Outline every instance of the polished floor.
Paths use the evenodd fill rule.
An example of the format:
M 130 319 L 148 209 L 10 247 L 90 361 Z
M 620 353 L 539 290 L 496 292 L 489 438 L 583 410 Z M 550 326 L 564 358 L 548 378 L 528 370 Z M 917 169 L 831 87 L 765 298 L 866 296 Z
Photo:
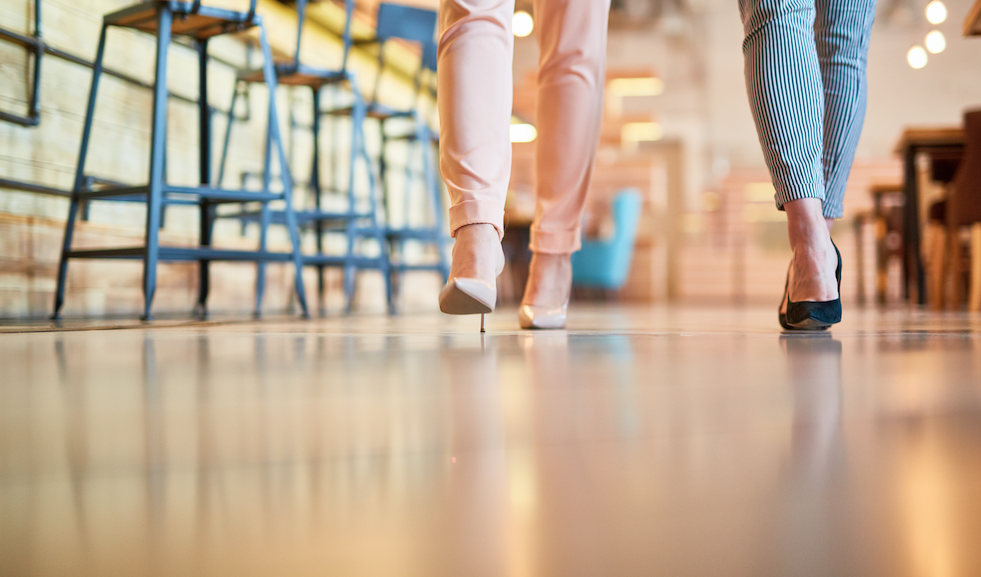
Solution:
M 476 319 L 425 315 L 201 324 L 115 325 L 119 330 L 0 333 L 0 576 L 94 575 L 363 576 L 966 576 L 981 576 L 981 316 L 848 309 L 845 324 L 826 334 L 780 335 L 772 309 L 578 307 L 566 332 L 520 332 L 512 310 L 493 314 L 482 337 Z

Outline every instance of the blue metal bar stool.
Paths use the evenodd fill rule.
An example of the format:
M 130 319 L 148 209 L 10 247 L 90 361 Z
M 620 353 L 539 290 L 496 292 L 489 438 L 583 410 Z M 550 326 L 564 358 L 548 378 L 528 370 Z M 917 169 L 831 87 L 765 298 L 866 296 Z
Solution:
M 279 133 L 275 100 L 269 99 L 269 129 L 284 175 L 282 192 L 272 192 L 267 185 L 260 191 L 222 189 L 211 184 L 211 122 L 207 88 L 208 40 L 214 36 L 259 27 L 261 46 L 265 62 L 263 73 L 267 83 L 274 87 L 276 80 L 271 52 L 260 17 L 255 14 L 256 0 L 251 0 L 248 13 L 206 7 L 198 0 L 192 2 L 150 0 L 104 16 L 93 73 L 74 184 L 59 267 L 53 317 L 58 319 L 64 300 L 68 261 L 75 258 L 106 258 L 143 260 L 144 319 L 150 320 L 158 261 L 195 261 L 199 263 L 200 285 L 196 311 L 205 316 L 209 285 L 209 263 L 213 261 L 292 262 L 295 267 L 295 288 L 304 316 L 308 315 L 301 274 L 302 264 L 297 219 L 292 207 L 291 188 L 285 154 Z M 129 28 L 147 32 L 157 37 L 149 178 L 148 185 L 131 187 L 112 186 L 97 188 L 89 186 L 85 166 L 92 130 L 94 111 L 109 27 Z M 199 58 L 200 168 L 200 186 L 178 186 L 167 184 L 165 176 L 165 157 L 167 110 L 167 71 L 168 51 L 173 36 L 189 37 L 196 42 Z M 264 245 L 254 251 L 217 249 L 212 247 L 212 231 L 216 205 L 224 203 L 261 202 L 264 208 L 272 201 L 285 201 L 285 215 L 293 250 L 288 253 L 267 253 Z M 144 246 L 128 248 L 72 250 L 72 236 L 80 204 L 91 200 L 141 202 L 148 204 Z M 169 247 L 158 244 L 163 206 L 172 204 L 197 206 L 200 212 L 199 247 Z
M 437 12 L 398 4 L 381 3 L 378 8 L 375 42 L 378 46 L 378 70 L 366 116 L 377 122 L 381 143 L 378 157 L 379 177 L 383 205 L 387 211 L 384 232 L 391 276 L 389 283 L 392 287 L 389 297 L 389 312 L 396 312 L 396 295 L 401 273 L 411 270 L 438 270 L 446 278 L 449 269 L 445 256 L 444 244 L 446 235 L 442 231 L 442 199 L 431 146 L 433 134 L 426 124 L 420 109 L 421 97 L 426 85 L 424 76 L 436 73 L 436 44 L 434 40 L 437 21 Z M 418 44 L 422 50 L 420 66 L 414 77 L 416 99 L 412 107 L 402 109 L 386 106 L 380 102 L 381 79 L 385 68 L 384 44 L 393 38 Z M 389 169 L 389 143 L 402 140 L 410 145 L 405 170 L 405 191 L 403 199 L 405 214 L 399 227 L 392 226 L 391 196 L 388 179 Z M 408 216 L 411 204 L 413 176 L 411 162 L 415 152 L 420 152 L 424 189 L 437 194 L 430 203 L 433 210 L 432 225 L 421 227 L 411 227 Z M 434 243 L 439 254 L 436 264 L 409 264 L 403 259 L 405 242 L 411 240 Z M 394 135 L 388 131 L 389 120 L 404 119 L 413 127 L 406 133 Z M 355 114 L 351 107 L 328 110 L 329 115 L 340 116 Z
M 423 189 L 429 195 L 424 201 L 427 214 L 422 223 L 414 223 L 409 210 L 415 200 L 412 196 L 414 175 L 410 161 L 405 168 L 405 190 L 403 202 L 404 213 L 401 222 L 396 226 L 390 221 L 385 233 L 389 243 L 391 265 L 393 272 L 396 297 L 402 273 L 409 271 L 437 271 L 445 284 L 449 274 L 449 264 L 446 254 L 449 238 L 444 226 L 444 213 L 443 193 L 438 167 L 438 153 L 439 135 L 429 127 L 421 113 L 421 103 L 418 102 L 414 117 L 415 130 L 399 135 L 383 134 L 383 142 L 406 141 L 419 153 Z M 435 77 L 437 57 L 437 43 L 431 39 L 423 44 L 421 67 L 416 79 L 417 94 L 421 94 L 427 87 L 435 98 L 435 90 L 431 82 L 424 84 L 423 75 L 427 72 L 430 80 Z M 431 245 L 436 250 L 435 262 L 412 263 L 407 260 L 405 247 L 406 241 L 413 241 Z M 410 150 L 410 160 L 414 153 Z
M 325 293 L 324 270 L 327 266 L 343 267 L 345 272 L 345 287 L 346 309 L 350 310 L 353 305 L 354 280 L 359 269 L 379 269 L 386 279 L 386 295 L 390 294 L 388 263 L 384 248 L 384 230 L 378 223 L 378 209 L 375 191 L 376 176 L 365 143 L 363 126 L 368 107 L 357 87 L 354 74 L 347 67 L 351 47 L 353 43 L 351 31 L 355 0 L 345 0 L 345 23 L 343 33 L 343 55 L 339 69 L 324 69 L 307 66 L 300 61 L 300 47 L 308 0 L 296 0 L 298 21 L 296 50 L 291 61 L 275 63 L 277 79 L 281 85 L 307 87 L 311 89 L 313 114 L 312 131 L 313 135 L 312 168 L 308 186 L 313 202 L 312 207 L 296 211 L 301 229 L 312 231 L 316 238 L 317 253 L 303 255 L 303 264 L 318 268 L 318 301 L 321 314 L 325 314 Z M 351 138 L 346 191 L 323 186 L 320 169 L 321 98 L 326 87 L 342 90 L 351 97 Z M 278 224 L 286 223 L 282 212 L 260 213 L 243 211 L 220 216 Z M 328 255 L 324 253 L 324 235 L 331 231 L 345 234 L 347 249 L 344 255 Z M 357 254 L 357 241 L 366 234 L 375 238 L 380 246 L 379 256 L 370 257 Z M 340 210 L 324 209 L 324 192 L 345 194 L 347 208 Z M 368 194 L 360 198 L 356 191 L 357 162 L 363 163 L 368 179 Z M 259 70 L 242 70 L 237 77 L 237 84 L 244 85 L 264 82 L 264 77 Z M 260 271 L 257 283 L 256 315 L 260 314 L 265 275 Z M 231 127 L 230 123 L 222 155 L 219 179 L 223 178 Z M 262 176 L 267 184 L 272 176 L 268 171 Z M 233 106 L 239 90 L 233 92 Z M 270 95 L 276 86 L 270 85 Z M 267 154 L 271 144 L 267 141 Z
M 434 148 L 439 142 L 439 136 L 429 128 L 422 112 L 422 96 L 427 89 L 431 89 L 436 70 L 436 12 L 397 4 L 383 4 L 378 5 L 377 31 L 378 53 L 378 73 L 368 110 L 368 117 L 377 121 L 381 140 L 378 162 L 383 202 L 386 209 L 387 222 L 385 232 L 391 265 L 393 290 L 393 309 L 402 274 L 408 271 L 435 270 L 441 274 L 444 282 L 450 273 L 445 248 L 448 238 L 443 228 L 443 201 Z M 415 101 L 412 107 L 400 109 L 384 105 L 379 101 L 382 72 L 385 66 L 384 43 L 392 39 L 399 39 L 419 44 L 422 50 L 419 68 L 415 75 Z M 409 147 L 405 169 L 405 186 L 402 200 L 403 217 L 396 226 L 391 208 L 391 194 L 388 181 L 390 144 L 399 141 L 407 143 Z M 428 206 L 429 218 L 422 225 L 413 223 L 410 214 L 414 199 L 412 194 L 415 175 L 412 169 L 412 160 L 418 152 L 423 188 L 429 193 Z M 410 263 L 406 258 L 406 244 L 409 240 L 435 246 L 437 257 L 435 263 Z M 412 129 L 401 134 L 390 134 L 388 127 L 392 119 L 406 119 L 411 121 Z

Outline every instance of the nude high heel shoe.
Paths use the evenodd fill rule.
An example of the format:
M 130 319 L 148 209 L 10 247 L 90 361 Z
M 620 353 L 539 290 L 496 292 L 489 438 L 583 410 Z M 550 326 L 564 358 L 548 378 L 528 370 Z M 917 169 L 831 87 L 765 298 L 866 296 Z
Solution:
M 551 307 L 522 304 L 519 309 L 518 316 L 520 326 L 524 329 L 564 329 L 567 321 L 568 299 L 564 304 L 558 307 Z
M 567 314 L 571 289 L 571 267 L 568 271 L 569 275 L 565 301 L 560 305 L 542 305 L 521 303 L 518 313 L 519 326 L 523 329 L 564 329 L 567 321 Z M 542 258 L 536 254 L 533 258 L 533 264 L 540 264 L 535 259 Z M 529 277 L 529 287 L 532 281 Z M 526 294 L 529 289 L 526 286 Z

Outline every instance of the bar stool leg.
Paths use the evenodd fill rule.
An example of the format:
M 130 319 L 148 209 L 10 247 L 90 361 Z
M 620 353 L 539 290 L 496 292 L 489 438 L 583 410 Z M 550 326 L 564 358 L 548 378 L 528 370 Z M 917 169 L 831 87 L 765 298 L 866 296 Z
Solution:
M 199 153 L 200 184 L 204 186 L 211 186 L 211 114 L 208 98 L 207 72 L 208 66 L 207 39 L 198 42 L 199 64 L 199 137 L 200 142 Z M 199 286 L 196 313 L 202 318 L 207 318 L 207 303 L 210 287 L 210 261 L 202 258 L 199 262 Z M 199 243 L 201 247 L 210 247 L 212 243 L 213 219 L 215 207 L 209 203 L 206 199 L 202 199 L 200 204 L 199 235 Z
M 264 192 L 269 192 L 271 187 L 272 169 L 272 115 L 267 110 L 267 128 L 264 143 L 264 154 L 262 178 L 262 187 Z M 257 319 L 262 317 L 262 303 L 264 295 L 266 276 L 266 262 L 260 259 L 256 264 L 256 298 L 253 316 Z M 267 238 L 268 228 L 271 223 L 271 215 L 267 202 L 263 202 L 260 207 L 259 230 L 259 251 L 264 254 L 267 250 Z M 270 91 L 270 98 L 275 97 Z
M 264 24 L 260 24 L 260 41 L 262 46 L 264 61 L 264 79 L 269 89 L 269 100 L 270 132 L 274 140 L 278 155 L 283 185 L 283 199 L 285 203 L 285 219 L 292 245 L 292 258 L 295 270 L 295 291 L 304 318 L 310 318 L 302 276 L 303 260 L 297 221 L 292 202 L 292 179 L 279 128 L 275 99 L 277 83 L 273 62 L 272 53 L 266 37 L 266 32 Z
M 444 214 L 442 190 L 438 176 L 437 154 L 434 154 L 434 147 L 431 143 L 428 127 L 423 133 L 425 140 L 423 151 L 425 156 L 424 162 L 428 173 L 428 189 L 432 195 L 432 200 L 435 244 L 438 255 L 438 266 L 444 284 L 448 281 L 450 268 L 446 253 L 446 242 L 447 236 L 444 232 Z
M 235 120 L 235 108 L 239 93 L 239 87 L 240 83 L 237 80 L 233 85 L 233 89 L 230 103 L 225 135 L 223 141 L 221 157 L 219 164 L 218 175 L 216 182 L 216 186 L 221 187 L 224 181 L 224 177 L 232 127 Z
M 356 89 L 352 89 L 354 93 L 354 102 L 351 115 L 351 137 L 348 172 L 348 210 L 351 215 L 355 214 L 358 210 L 355 192 L 355 170 L 360 148 L 361 130 L 363 126 L 364 114 L 363 110 L 365 105 Z M 357 221 L 353 216 L 349 216 L 345 224 L 345 229 L 347 245 L 345 257 L 344 278 L 345 312 L 350 314 L 353 310 L 357 270 L 353 262 L 355 250 Z
M 438 176 L 438 167 L 436 162 L 435 147 L 432 143 L 431 132 L 425 122 L 420 119 L 417 125 L 416 139 L 420 144 L 420 153 L 425 191 L 430 196 L 428 204 L 432 211 L 432 236 L 431 240 L 437 252 L 437 270 L 441 275 L 444 283 L 448 281 L 449 271 L 449 265 L 446 258 L 443 210 L 442 192 Z
M 253 316 L 257 319 L 261 318 L 262 314 L 262 303 L 264 295 L 266 275 L 265 272 L 265 263 L 260 260 L 257 264 L 256 301 Z M 263 202 L 260 209 L 259 229 L 260 227 L 259 251 L 263 256 L 267 250 L 267 235 L 269 227 L 271 223 L 271 212 L 266 202 Z
M 385 127 L 385 119 L 381 118 L 377 121 L 379 133 L 378 175 L 379 188 L 381 192 L 381 200 L 375 211 L 382 210 L 382 218 L 375 217 L 375 226 L 380 228 L 379 248 L 380 252 L 380 258 L 384 258 L 388 265 L 389 271 L 386 284 L 388 307 L 390 314 L 395 313 L 400 287 L 400 281 L 397 269 L 391 266 L 392 255 L 396 253 L 396 245 L 401 247 L 402 241 L 389 238 L 386 231 L 391 225 L 390 218 L 392 214 L 391 199 L 387 175 L 388 171 L 388 164 L 386 154 L 389 144 Z M 407 192 L 412 183 L 407 180 L 403 204 L 407 205 L 410 196 Z M 411 159 L 411 155 L 406 161 L 407 166 Z
M 365 112 L 363 108 L 359 124 L 358 151 L 365 165 L 369 183 L 369 207 L 372 231 L 379 248 L 379 268 L 385 282 L 386 298 L 388 314 L 393 315 L 397 312 L 393 296 L 393 282 L 388 249 L 386 239 L 385 225 L 384 220 L 379 220 L 379 204 L 377 194 L 377 183 L 363 133 L 363 125 L 365 118 Z
M 418 149 L 419 141 L 420 128 L 418 124 L 418 119 L 413 119 L 416 124 L 415 138 L 406 141 L 407 148 L 406 153 L 407 161 L 405 167 L 405 188 L 401 228 L 406 229 L 410 227 L 411 219 L 411 213 L 412 183 L 413 179 L 412 170 L 412 162 L 416 155 L 417 149 L 421 153 L 421 149 Z M 425 181 L 425 172 L 422 173 Z M 424 158 L 420 153 L 420 159 Z M 424 163 L 424 160 L 419 161 Z
M 384 119 L 379 119 L 377 123 L 379 130 L 379 150 L 378 161 L 379 177 L 378 181 L 381 194 L 381 201 L 380 205 L 384 210 L 387 216 L 390 212 L 390 197 L 387 176 L 387 167 L 386 152 L 388 143 L 384 127 L 385 123 Z
M 145 299 L 143 320 L 147 321 L 152 320 L 151 308 L 156 286 L 156 276 L 159 252 L 159 235 L 164 179 L 164 164 L 168 98 L 167 83 L 167 69 L 168 51 L 171 39 L 172 14 L 168 5 L 162 3 L 158 9 L 158 30 L 151 140 L 152 138 L 149 178 L 149 192 L 148 197 L 143 286 Z
M 53 312 L 51 316 L 51 320 L 59 320 L 61 316 L 60 312 L 63 305 L 66 286 L 67 269 L 68 261 L 68 254 L 71 250 L 71 246 L 74 224 L 77 217 L 79 203 L 76 191 L 72 193 L 63 241 L 62 251 L 59 262 L 57 283 L 53 308 Z
M 312 105 L 313 109 L 312 122 L 312 133 L 313 141 L 312 160 L 310 180 L 310 189 L 314 198 L 314 206 L 317 211 L 321 210 L 320 149 L 321 112 L 319 87 L 312 87 Z M 317 295 L 318 311 L 321 317 L 326 316 L 326 301 L 325 268 L 323 264 L 317 264 L 317 285 L 318 291 Z M 318 218 L 314 223 L 316 240 L 317 256 L 323 256 L 323 222 Z
M 103 62 L 108 26 L 103 24 L 100 35 L 96 58 L 93 67 L 93 73 L 77 164 L 75 177 L 58 269 L 58 274 L 52 318 L 56 320 L 60 318 L 60 312 L 64 302 L 69 254 L 71 249 L 75 221 L 78 215 L 79 203 L 79 194 L 86 188 L 85 171 L 85 166 L 92 127 L 98 87 L 103 68 Z

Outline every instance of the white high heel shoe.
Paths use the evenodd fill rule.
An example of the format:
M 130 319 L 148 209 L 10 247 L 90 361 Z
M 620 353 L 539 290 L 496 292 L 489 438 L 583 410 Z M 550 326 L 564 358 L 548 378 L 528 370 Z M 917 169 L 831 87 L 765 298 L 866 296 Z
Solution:
M 443 313 L 456 315 L 477 314 L 492 313 L 496 305 L 497 292 L 496 287 L 481 279 L 460 277 L 450 277 L 439 295 L 439 307 Z
M 567 321 L 568 299 L 564 304 L 559 307 L 551 307 L 521 304 L 518 314 L 519 324 L 523 329 L 564 329 Z
M 451 276 L 439 294 L 439 306 L 442 313 L 458 315 L 481 314 L 481 330 L 483 333 L 484 320 L 483 315 L 493 312 L 496 305 L 497 295 L 496 284 L 480 278 L 459 277 Z M 494 278 L 500 275 L 504 267 L 504 259 L 503 252 L 499 252 L 499 259 Z M 458 244 L 454 249 L 454 254 L 456 251 Z

